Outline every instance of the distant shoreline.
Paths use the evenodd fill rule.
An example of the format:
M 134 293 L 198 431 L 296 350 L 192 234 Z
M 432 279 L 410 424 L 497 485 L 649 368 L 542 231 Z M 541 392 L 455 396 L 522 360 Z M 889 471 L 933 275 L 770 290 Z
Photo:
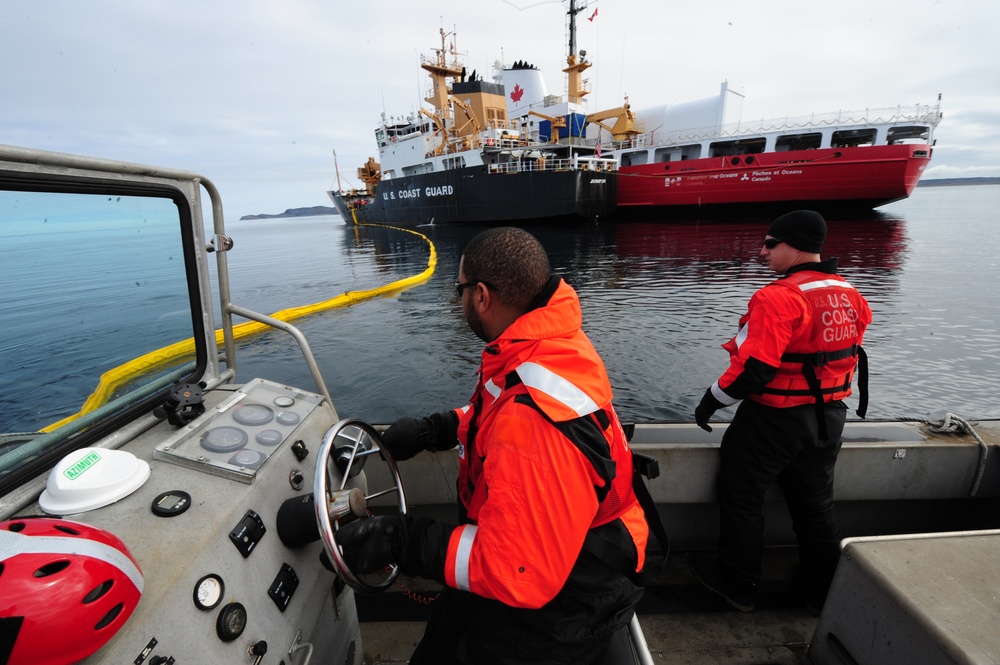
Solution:
M 315 216 L 336 215 L 337 213 L 336 208 L 325 206 L 313 206 L 311 207 L 286 209 L 283 213 L 273 214 L 263 214 L 245 215 L 240 217 L 240 221 L 247 220 L 271 219 L 282 218 L 289 218 Z
M 310 207 L 286 209 L 283 213 L 246 215 L 240 217 L 240 221 L 249 220 L 287 218 L 332 215 L 338 215 L 336 208 L 325 206 L 314 206 Z M 973 178 L 949 178 L 922 180 L 918 183 L 917 187 L 956 186 L 981 185 L 1000 185 L 1000 177 L 975 177 Z
M 977 185 L 993 185 L 1000 184 L 1000 177 L 974 177 L 970 178 L 948 178 L 924 180 L 919 181 L 917 186 L 954 186 Z

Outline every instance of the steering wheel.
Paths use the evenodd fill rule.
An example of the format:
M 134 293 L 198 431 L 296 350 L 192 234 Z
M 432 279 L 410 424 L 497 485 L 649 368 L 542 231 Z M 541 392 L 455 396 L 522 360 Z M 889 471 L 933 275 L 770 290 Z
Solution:
M 377 593 L 390 587 L 398 576 L 398 567 L 393 563 L 383 579 L 372 582 L 357 575 L 349 569 L 336 542 L 336 532 L 340 527 L 341 522 L 368 518 L 368 501 L 395 493 L 398 513 L 406 515 L 406 501 L 399 470 L 389 451 L 384 447 L 379 433 L 372 425 L 357 419 L 344 419 L 332 426 L 325 434 L 317 457 L 314 480 L 314 503 L 318 528 L 325 551 L 344 581 L 356 591 L 364 593 Z M 368 457 L 376 453 L 384 462 L 389 473 L 390 487 L 366 493 L 356 486 L 348 488 L 348 482 L 359 474 Z M 380 577 L 382 573 L 372 573 L 364 578 Z

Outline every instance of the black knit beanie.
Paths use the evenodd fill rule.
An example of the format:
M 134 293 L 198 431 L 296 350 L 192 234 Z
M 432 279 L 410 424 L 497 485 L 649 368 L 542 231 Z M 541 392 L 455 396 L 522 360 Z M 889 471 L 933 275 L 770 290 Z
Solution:
M 767 234 L 782 241 L 795 248 L 805 252 L 820 253 L 827 233 L 827 226 L 823 217 L 818 212 L 807 210 L 798 210 L 784 215 L 776 219 L 769 228 Z

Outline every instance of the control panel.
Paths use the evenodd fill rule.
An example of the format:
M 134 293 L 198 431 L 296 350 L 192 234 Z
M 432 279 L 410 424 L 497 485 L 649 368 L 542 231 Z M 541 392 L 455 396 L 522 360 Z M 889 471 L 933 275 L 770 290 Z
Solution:
M 363 652 L 352 590 L 321 563 L 322 544 L 312 536 L 316 523 L 311 509 L 281 515 L 297 524 L 278 525 L 281 505 L 299 497 L 308 508 L 317 454 L 325 432 L 337 421 L 336 412 L 321 396 L 257 379 L 242 387 L 226 387 L 205 392 L 205 413 L 179 426 L 163 420 L 121 448 L 150 464 L 149 480 L 129 495 L 102 508 L 63 517 L 107 530 L 122 540 L 141 568 L 143 587 L 138 607 L 118 633 L 83 663 L 153 665 L 212 663 L 302 665 L 305 660 L 361 665 Z M 302 536 L 289 547 L 278 535 L 293 529 Z M 44 515 L 37 503 L 22 512 L 20 516 Z M 363 484 L 364 475 L 350 481 Z

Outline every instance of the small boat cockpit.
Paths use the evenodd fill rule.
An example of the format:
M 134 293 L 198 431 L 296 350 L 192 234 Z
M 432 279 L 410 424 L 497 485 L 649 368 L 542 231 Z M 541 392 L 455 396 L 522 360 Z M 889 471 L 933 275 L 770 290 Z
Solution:
M 225 233 L 220 196 L 211 182 L 193 173 L 0 146 L 0 231 L 5 247 L 5 287 L 0 303 L 3 318 L 0 459 L 0 662 L 9 665 L 77 662 L 164 665 L 174 663 L 361 664 L 363 655 L 354 591 L 375 592 L 391 584 L 397 570 L 359 577 L 346 568 L 335 543 L 336 524 L 369 511 L 407 509 L 396 464 L 379 450 L 377 430 L 363 421 L 340 420 L 304 337 L 291 325 L 230 303 L 226 252 L 234 243 Z M 316 383 L 306 389 L 257 378 L 237 383 L 236 339 L 255 328 L 273 327 L 293 336 Z

